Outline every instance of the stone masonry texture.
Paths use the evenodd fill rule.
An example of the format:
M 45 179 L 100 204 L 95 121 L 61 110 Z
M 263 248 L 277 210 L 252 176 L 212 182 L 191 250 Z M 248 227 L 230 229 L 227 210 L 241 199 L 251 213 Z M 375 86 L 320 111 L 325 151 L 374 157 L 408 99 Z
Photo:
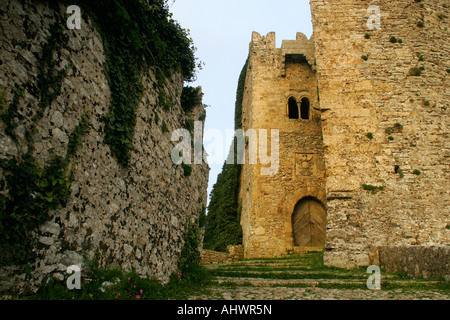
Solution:
M 283 41 L 282 49 L 275 48 L 275 33 L 263 37 L 254 31 L 249 51 L 249 60 L 243 105 L 243 125 L 245 130 L 263 128 L 280 130 L 279 170 L 275 176 L 260 175 L 260 165 L 243 165 L 240 190 L 244 252 L 246 257 L 277 256 L 293 249 L 293 230 L 291 219 L 295 204 L 305 196 L 314 198 L 327 207 L 326 239 L 324 258 L 325 265 L 348 268 L 369 265 L 378 261 L 374 252 L 381 246 L 448 246 L 450 230 L 449 186 L 449 147 L 450 67 L 449 52 L 450 4 L 445 0 L 425 1 L 402 0 L 398 1 L 310 0 L 314 34 L 309 40 L 299 33 L 296 40 Z M 311 120 L 289 120 L 287 108 L 289 96 L 297 98 L 308 96 L 311 102 Z M 305 167 L 311 168 L 309 178 L 295 175 L 307 157 L 301 155 L 314 154 L 315 160 Z M 290 58 L 300 56 L 300 64 Z
M 321 117 L 318 98 L 317 85 L 314 68 L 314 50 L 313 41 L 307 39 L 302 33 L 297 34 L 296 40 L 283 40 L 281 48 L 275 48 L 275 33 L 270 33 L 264 37 L 254 31 L 250 45 L 249 60 L 242 107 L 242 120 L 244 133 L 248 134 L 251 130 L 255 130 L 261 138 L 261 129 L 267 130 L 268 147 L 275 143 L 279 144 L 278 167 L 269 174 L 262 174 L 262 168 L 268 167 L 260 162 L 251 165 L 248 157 L 242 168 L 240 190 L 240 199 L 242 207 L 241 222 L 243 233 L 244 254 L 245 258 L 268 257 L 286 254 L 290 250 L 294 250 L 293 241 L 292 215 L 295 205 L 303 198 L 312 197 L 325 204 L 325 173 L 321 132 Z M 308 99 L 310 105 L 308 119 L 290 119 L 289 114 L 289 99 L 295 99 L 300 110 L 300 104 L 303 98 Z M 271 129 L 279 130 L 279 141 L 271 139 Z M 253 149 L 250 141 L 246 146 L 248 151 Z M 260 142 L 257 148 L 262 148 Z
M 312 0 L 311 5 L 323 132 L 328 214 L 327 239 L 324 257 L 326 265 L 352 267 L 370 264 L 369 252 L 372 246 L 387 245 L 414 245 L 449 244 L 449 139 L 450 75 L 449 44 L 450 10 L 448 1 L 357 1 L 353 0 L 335 1 Z M 368 11 L 370 5 L 378 6 L 380 14 L 380 29 L 369 30 L 367 23 L 373 13 Z M 363 185 L 382 187 L 384 191 L 376 192 L 363 190 Z
M 1 267 L 0 282 L 2 291 L 17 292 L 35 291 L 41 282 L 52 278 L 60 280 L 65 279 L 67 267 L 74 264 L 82 265 L 82 273 L 87 261 L 99 253 L 99 262 L 102 267 L 119 267 L 125 270 L 135 269 L 141 276 L 154 276 L 165 283 L 171 274 L 176 271 L 178 259 L 184 244 L 184 235 L 190 222 L 197 219 L 207 196 L 206 192 L 209 168 L 207 164 L 193 165 L 191 176 L 185 176 L 182 166 L 173 164 L 170 154 L 176 142 L 171 142 L 171 131 L 183 127 L 187 118 L 196 120 L 206 112 L 201 104 L 185 115 L 179 102 L 184 80 L 177 72 L 167 79 L 166 94 L 174 102 L 171 111 L 164 111 L 158 104 L 155 70 L 150 69 L 143 78 L 144 93 L 137 112 L 137 121 L 130 163 L 127 168 L 120 167 L 104 140 L 105 136 L 102 118 L 106 115 L 111 96 L 104 70 L 105 56 L 102 38 L 89 20 L 84 17 L 81 30 L 64 30 L 69 45 L 60 52 L 58 69 L 73 63 L 62 83 L 62 90 L 37 125 L 34 156 L 40 164 L 45 164 L 53 154 L 64 156 L 70 134 L 78 124 L 83 113 L 88 111 L 90 125 L 72 164 L 73 180 L 71 184 L 71 196 L 66 206 L 52 212 L 51 220 L 35 231 L 37 261 L 31 266 L 32 272 L 24 273 L 23 266 Z M 4 92 L 7 103 L 13 100 L 14 88 L 27 88 L 26 83 L 35 83 L 39 64 L 38 57 L 49 33 L 49 27 L 55 20 L 56 12 L 42 2 L 0 1 L 0 92 Z M 17 142 L 4 133 L 5 124 L 0 122 L 0 154 L 2 158 L 20 157 L 26 144 L 23 132 L 38 103 L 32 92 L 26 89 L 23 98 L 19 102 L 16 132 Z M 165 132 L 160 128 L 164 120 L 170 132 Z M 60 5 L 61 14 L 66 9 Z

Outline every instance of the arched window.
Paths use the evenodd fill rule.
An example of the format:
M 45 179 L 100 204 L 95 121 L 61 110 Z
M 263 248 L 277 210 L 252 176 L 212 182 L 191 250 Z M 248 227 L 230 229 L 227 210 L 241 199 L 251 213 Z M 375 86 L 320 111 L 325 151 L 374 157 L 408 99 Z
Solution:
M 290 97 L 288 102 L 289 112 L 289 119 L 299 119 L 299 111 L 298 107 L 297 102 L 294 97 Z
M 308 98 L 304 97 L 301 101 L 300 111 L 301 115 L 301 119 L 309 119 L 310 117 L 310 103 Z

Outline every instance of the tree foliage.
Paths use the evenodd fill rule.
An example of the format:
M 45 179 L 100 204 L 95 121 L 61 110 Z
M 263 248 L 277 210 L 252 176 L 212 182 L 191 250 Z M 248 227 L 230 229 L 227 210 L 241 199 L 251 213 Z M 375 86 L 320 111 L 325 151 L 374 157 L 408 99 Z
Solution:
M 230 152 L 234 151 L 234 164 L 224 164 L 210 195 L 210 202 L 208 208 L 208 213 L 206 223 L 204 241 L 204 248 L 217 251 L 226 251 L 227 245 L 235 245 L 242 244 L 242 230 L 240 224 L 240 206 L 238 198 L 241 165 L 236 163 L 236 148 L 230 148 Z M 242 128 L 241 116 L 242 118 L 242 104 L 248 60 L 247 60 L 240 74 L 236 96 L 235 113 L 235 129 Z

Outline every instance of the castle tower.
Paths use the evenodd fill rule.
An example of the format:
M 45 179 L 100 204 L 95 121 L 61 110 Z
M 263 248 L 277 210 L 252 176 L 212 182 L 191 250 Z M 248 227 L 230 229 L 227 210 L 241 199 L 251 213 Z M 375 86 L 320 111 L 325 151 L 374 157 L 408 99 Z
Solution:
M 262 164 L 244 164 L 242 168 L 240 188 L 241 222 L 243 233 L 244 254 L 246 258 L 275 256 L 284 254 L 298 246 L 323 248 L 325 243 L 326 216 L 325 201 L 325 172 L 321 131 L 321 118 L 314 59 L 314 47 L 313 40 L 308 40 L 305 35 L 298 33 L 295 40 L 283 41 L 280 49 L 275 47 L 275 33 L 270 33 L 264 37 L 253 31 L 250 47 L 242 109 L 242 121 L 244 133 L 253 128 L 257 133 L 261 129 L 266 129 L 269 144 L 279 143 L 278 170 L 270 175 L 261 174 Z M 279 139 L 271 142 L 271 130 L 279 130 Z
M 431 0 L 423 1 L 401 0 L 396 1 L 380 0 L 367 1 L 351 0 L 334 1 L 310 0 L 315 43 L 316 63 L 325 152 L 328 224 L 324 260 L 326 265 L 349 268 L 383 263 L 381 252 L 387 252 L 386 246 L 413 246 L 449 245 L 450 236 L 449 160 L 450 56 L 450 6 L 448 0 Z
M 450 235 L 449 167 L 450 151 L 448 142 L 450 87 L 450 7 L 447 0 L 411 1 L 311 0 L 314 41 L 298 33 L 295 41 L 283 41 L 281 48 L 276 48 L 274 32 L 265 37 L 253 32 L 250 48 L 243 103 L 242 120 L 244 129 L 279 129 L 279 170 L 273 175 L 261 175 L 261 165 L 244 165 L 241 174 L 240 199 L 244 250 L 246 258 L 280 255 L 298 246 L 324 246 L 324 263 L 329 266 L 349 268 L 373 264 L 384 265 L 383 259 L 393 257 L 398 247 L 408 247 L 419 252 L 421 247 L 448 246 Z

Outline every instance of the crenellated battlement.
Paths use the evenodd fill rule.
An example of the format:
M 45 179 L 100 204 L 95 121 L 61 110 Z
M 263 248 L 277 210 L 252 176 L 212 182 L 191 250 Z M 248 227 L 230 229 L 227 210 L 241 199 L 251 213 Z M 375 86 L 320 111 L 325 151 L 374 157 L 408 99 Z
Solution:
M 281 66 L 280 75 L 284 77 L 286 74 L 286 61 L 306 61 L 315 71 L 315 52 L 313 35 L 310 40 L 302 32 L 297 32 L 295 40 L 283 40 L 282 43 L 281 48 L 276 48 L 276 36 L 275 32 L 269 32 L 266 36 L 262 36 L 257 32 L 253 32 L 249 50 L 250 53 L 264 55 L 278 55 L 281 60 Z M 265 59 L 269 61 L 271 59 Z

